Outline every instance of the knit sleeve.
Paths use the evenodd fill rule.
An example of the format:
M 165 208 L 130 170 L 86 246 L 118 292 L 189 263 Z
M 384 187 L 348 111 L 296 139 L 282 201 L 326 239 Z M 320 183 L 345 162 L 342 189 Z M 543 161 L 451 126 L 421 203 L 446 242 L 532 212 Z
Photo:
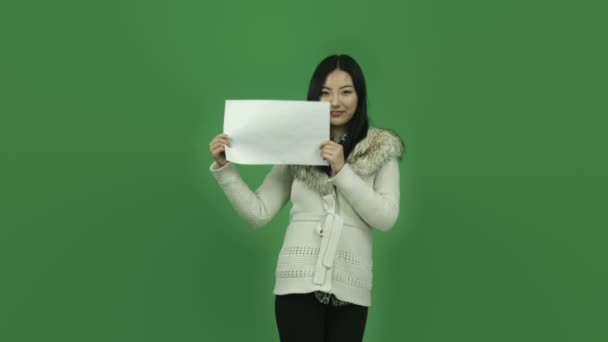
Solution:
M 243 180 L 239 174 L 235 164 L 230 162 L 220 168 L 215 162 L 210 166 L 210 170 L 214 176 L 230 202 L 241 218 L 254 228 L 259 228 L 264 226 L 271 221 L 288 200 L 291 193 L 292 177 L 288 169 L 287 165 L 275 165 L 272 169 L 265 177 L 261 184 L 254 193 Z
M 347 162 L 338 174 L 328 180 L 334 183 L 349 203 L 364 221 L 368 223 L 369 225 L 382 231 L 387 231 L 393 227 L 396 222 L 399 215 L 400 187 L 399 165 L 397 159 L 391 157 L 377 172 L 373 187 L 364 182 L 352 169 Z

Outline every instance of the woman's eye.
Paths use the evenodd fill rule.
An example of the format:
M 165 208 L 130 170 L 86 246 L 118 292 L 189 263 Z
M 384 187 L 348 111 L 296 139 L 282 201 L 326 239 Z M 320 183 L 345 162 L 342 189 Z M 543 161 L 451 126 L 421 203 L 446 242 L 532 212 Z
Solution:
M 344 91 L 343 94 L 350 94 L 353 92 L 349 90 L 346 91 Z

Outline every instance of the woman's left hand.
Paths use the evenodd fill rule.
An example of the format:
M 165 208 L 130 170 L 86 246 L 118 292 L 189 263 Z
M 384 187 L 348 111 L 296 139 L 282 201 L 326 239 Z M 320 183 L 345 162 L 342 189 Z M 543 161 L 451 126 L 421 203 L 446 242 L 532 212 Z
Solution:
M 344 159 L 344 154 L 342 145 L 330 140 L 327 140 L 322 143 L 320 147 L 321 151 L 321 156 L 323 160 L 327 160 L 330 164 L 332 171 L 332 176 L 336 175 L 342 168 L 345 164 Z

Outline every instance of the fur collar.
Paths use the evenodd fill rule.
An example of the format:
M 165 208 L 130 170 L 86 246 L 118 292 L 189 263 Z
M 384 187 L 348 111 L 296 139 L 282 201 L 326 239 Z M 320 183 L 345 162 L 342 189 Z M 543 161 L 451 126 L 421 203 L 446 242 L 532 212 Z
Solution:
M 385 162 L 391 158 L 396 158 L 401 161 L 405 149 L 405 145 L 399 136 L 393 130 L 371 127 L 368 130 L 367 136 L 356 145 L 346 161 L 350 166 L 354 172 L 361 176 L 367 176 L 376 172 Z M 333 190 L 332 185 L 328 182 L 329 176 L 317 166 L 305 165 L 289 165 L 289 169 L 294 178 L 300 180 L 310 189 L 317 192 L 322 195 L 330 194 Z

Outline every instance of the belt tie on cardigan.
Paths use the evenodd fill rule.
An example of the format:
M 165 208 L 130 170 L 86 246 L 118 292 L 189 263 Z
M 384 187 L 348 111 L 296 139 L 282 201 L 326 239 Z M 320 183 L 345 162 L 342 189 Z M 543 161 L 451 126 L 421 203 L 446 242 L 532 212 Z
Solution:
M 337 248 L 343 226 L 343 220 L 336 212 L 335 204 L 336 204 L 335 198 L 332 194 L 322 197 L 323 208 L 326 214 L 317 227 L 317 232 L 322 236 L 319 257 L 316 267 L 313 282 L 316 284 L 320 285 L 324 283 L 326 274 L 329 269 L 333 267 Z

